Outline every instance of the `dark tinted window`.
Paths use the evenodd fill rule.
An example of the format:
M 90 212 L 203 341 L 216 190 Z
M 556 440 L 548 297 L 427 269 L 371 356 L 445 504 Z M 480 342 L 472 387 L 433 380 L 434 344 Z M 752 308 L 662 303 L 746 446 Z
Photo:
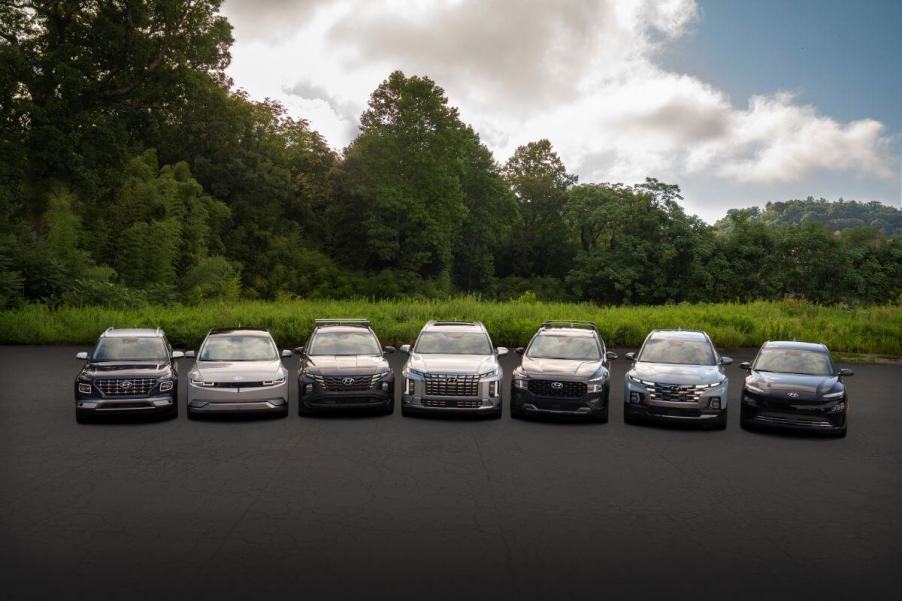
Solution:
M 643 362 L 702 365 L 715 365 L 715 360 L 714 350 L 706 340 L 694 340 L 677 338 L 655 337 L 646 341 L 638 360 Z
M 256 361 L 277 359 L 279 355 L 271 338 L 267 336 L 253 335 L 218 335 L 207 338 L 199 356 L 199 360 L 210 361 Z
M 112 361 L 168 361 L 168 356 L 166 346 L 161 338 L 151 337 L 135 337 L 131 338 L 117 337 L 101 338 L 94 351 L 92 360 L 97 362 Z
M 311 342 L 308 354 L 313 355 L 376 355 L 382 353 L 377 340 L 369 331 L 363 330 L 352 332 L 321 332 L 316 334 Z
M 575 360 L 596 361 L 601 357 L 598 345 L 594 338 L 582 336 L 560 336 L 544 334 L 534 338 L 526 354 L 529 358 L 541 358 Z
M 429 331 L 421 333 L 414 350 L 418 353 L 429 354 L 466 354 L 487 355 L 493 353 L 487 336 L 479 332 L 447 331 Z
M 811 375 L 831 375 L 833 371 L 832 364 L 829 356 L 823 352 L 793 349 L 765 348 L 759 354 L 755 362 L 754 369 L 762 371 Z

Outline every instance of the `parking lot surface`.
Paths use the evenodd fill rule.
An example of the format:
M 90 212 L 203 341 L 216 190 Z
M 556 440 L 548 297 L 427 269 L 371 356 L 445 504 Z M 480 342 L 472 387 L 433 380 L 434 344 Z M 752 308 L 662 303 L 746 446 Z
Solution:
M 854 365 L 855 376 L 847 380 L 851 403 L 849 437 L 842 439 L 746 432 L 739 428 L 738 395 L 744 373 L 735 366 L 753 355 L 749 350 L 730 352 L 730 423 L 726 432 L 622 423 L 622 381 L 627 361 L 615 361 L 610 424 L 510 420 L 484 420 L 404 418 L 400 415 L 298 418 L 294 386 L 289 417 L 275 420 L 194 421 L 184 417 L 164 422 L 75 424 L 71 385 L 80 365 L 73 355 L 85 347 L 1 347 L 0 386 L 0 599 L 544 599 L 877 599 L 902 598 L 902 395 L 902 365 Z M 520 357 L 512 354 L 503 361 L 508 376 Z M 182 359 L 180 370 L 184 377 L 191 363 Z

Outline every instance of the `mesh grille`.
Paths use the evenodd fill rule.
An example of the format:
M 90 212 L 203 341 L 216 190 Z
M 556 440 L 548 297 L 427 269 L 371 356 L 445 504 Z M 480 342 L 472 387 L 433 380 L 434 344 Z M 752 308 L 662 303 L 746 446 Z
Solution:
M 381 374 L 372 374 L 374 375 L 351 376 L 326 376 L 320 375 L 314 376 L 315 382 L 325 391 L 364 391 L 369 390 L 375 386 L 381 379 Z
M 531 393 L 538 396 L 561 398 L 579 398 L 585 396 L 587 392 L 587 384 L 583 382 L 562 381 L 548 380 L 536 380 L 530 379 L 528 382 L 528 388 Z
M 138 396 L 148 394 L 157 382 L 156 378 L 125 378 L 123 379 L 100 379 L 95 381 L 96 387 L 106 396 Z
M 480 379 L 478 375 L 435 375 L 427 374 L 425 378 L 425 391 L 426 395 L 442 396 L 478 396 L 478 387 Z

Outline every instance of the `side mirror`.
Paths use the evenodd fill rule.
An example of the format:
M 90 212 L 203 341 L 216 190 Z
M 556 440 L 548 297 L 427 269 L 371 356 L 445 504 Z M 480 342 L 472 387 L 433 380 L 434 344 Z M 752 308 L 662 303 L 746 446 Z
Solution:
M 727 366 L 733 363 L 733 359 L 730 357 L 726 356 L 722 356 L 720 360 L 721 365 Z
M 409 354 L 411 349 L 411 347 L 409 344 L 405 344 L 400 347 L 400 352 L 404 354 Z
M 525 353 L 525 348 L 523 347 L 516 347 L 515 350 L 516 353 L 522 355 Z
M 738 366 L 742 369 L 747 371 L 751 371 L 751 363 L 749 362 L 743 362 Z
M 86 352 L 80 352 L 76 354 L 76 359 L 81 360 L 88 360 L 88 353 Z
M 293 353 L 292 351 L 287 349 L 283 349 L 281 352 L 281 356 L 284 358 L 287 357 L 291 357 Z
M 196 357 L 196 355 L 195 351 L 191 350 L 184 352 L 184 356 L 187 358 L 192 358 Z
M 618 359 L 619 355 L 615 352 L 607 351 L 606 356 L 607 360 L 612 361 Z
M 306 347 L 300 346 L 299 347 L 295 347 L 293 350 L 294 353 L 298 355 L 303 355 L 304 353 L 304 348 Z
M 181 358 L 185 356 L 184 352 L 176 350 L 177 351 L 172 351 L 171 355 L 171 359 L 175 360 Z
M 854 374 L 853 370 L 849 368 L 843 368 L 839 370 L 838 375 L 841 376 L 853 376 Z
M 396 348 L 393 346 L 388 345 L 384 347 L 384 353 L 387 354 L 391 354 L 396 352 Z
M 497 356 L 501 357 L 507 355 L 509 351 L 508 348 L 504 347 L 497 347 L 496 352 L 497 350 Z
M 634 352 L 626 352 L 624 356 L 627 360 L 634 361 L 636 357 Z

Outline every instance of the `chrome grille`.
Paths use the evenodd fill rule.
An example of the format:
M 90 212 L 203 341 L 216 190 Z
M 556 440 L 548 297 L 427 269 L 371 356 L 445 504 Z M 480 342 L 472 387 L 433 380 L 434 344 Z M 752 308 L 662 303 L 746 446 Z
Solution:
M 329 376 L 317 375 L 313 377 L 319 387 L 326 391 L 364 391 L 369 390 L 375 386 L 382 378 L 382 374 L 375 374 L 371 375 L 345 376 Z
M 120 379 L 99 379 L 94 382 L 97 387 L 105 396 L 138 396 L 148 394 L 157 382 L 157 378 L 122 378 Z
M 535 395 L 540 396 L 560 398 L 579 398 L 585 396 L 587 392 L 587 384 L 583 382 L 564 381 L 552 380 L 530 379 L 528 382 L 528 388 L 529 392 Z
M 427 374 L 425 377 L 425 394 L 437 396 L 478 396 L 478 387 L 480 379 L 479 375 Z
M 655 383 L 653 386 L 648 386 L 647 389 L 650 400 L 654 400 L 670 402 L 698 402 L 703 391 L 707 389 L 708 385 L 703 385 Z

